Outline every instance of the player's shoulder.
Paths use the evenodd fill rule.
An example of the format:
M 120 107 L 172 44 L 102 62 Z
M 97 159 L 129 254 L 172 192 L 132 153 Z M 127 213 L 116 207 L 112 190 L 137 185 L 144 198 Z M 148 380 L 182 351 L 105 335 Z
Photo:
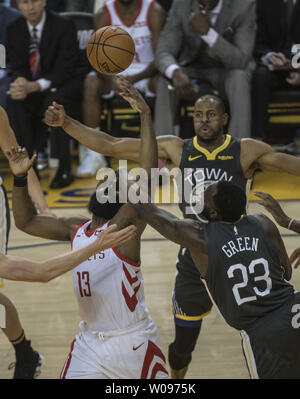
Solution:
M 272 152 L 274 151 L 272 147 L 268 144 L 260 140 L 251 138 L 244 138 L 242 139 L 241 140 L 241 150 L 244 150 L 248 152 L 254 151 L 260 151 L 264 150 L 265 151 Z

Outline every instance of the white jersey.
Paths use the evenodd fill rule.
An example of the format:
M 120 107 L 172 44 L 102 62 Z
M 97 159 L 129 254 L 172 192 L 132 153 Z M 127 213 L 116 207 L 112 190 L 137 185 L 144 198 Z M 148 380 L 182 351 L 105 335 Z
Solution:
M 90 331 L 107 331 L 125 329 L 145 319 L 150 319 L 149 313 L 145 303 L 143 281 L 140 264 L 124 258 L 117 250 L 112 248 L 100 252 L 90 258 L 73 269 L 73 280 L 75 293 L 79 306 L 80 315 L 85 324 L 86 328 Z M 92 231 L 87 231 L 88 226 L 91 224 L 91 219 L 78 227 L 73 236 L 72 243 L 72 249 L 76 250 L 93 242 L 101 232 L 109 227 L 110 221 Z
M 148 25 L 148 15 L 151 7 L 155 0 L 141 0 L 139 9 L 136 17 L 134 21 L 131 25 L 126 25 L 119 15 L 116 6 L 116 0 L 109 0 L 104 6 L 105 9 L 109 17 L 109 24 L 111 25 L 120 27 L 129 33 L 133 39 L 135 44 L 135 56 L 133 61 L 129 67 L 118 75 L 133 75 L 139 73 L 147 68 L 148 65 L 154 60 L 154 56 L 152 48 L 152 41 L 151 43 L 152 34 Z

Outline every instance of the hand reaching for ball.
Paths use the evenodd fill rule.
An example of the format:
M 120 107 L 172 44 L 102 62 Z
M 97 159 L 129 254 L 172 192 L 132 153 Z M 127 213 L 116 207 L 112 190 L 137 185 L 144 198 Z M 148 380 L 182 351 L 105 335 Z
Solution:
M 65 122 L 66 114 L 65 110 L 63 106 L 58 104 L 54 102 L 53 101 L 52 106 L 49 106 L 45 113 L 44 120 L 43 120 L 48 126 L 55 127 L 63 127 Z
M 119 76 L 115 79 L 114 85 L 115 87 L 115 91 L 127 101 L 128 101 L 132 108 L 138 112 L 141 113 L 150 111 L 150 109 L 143 97 L 141 93 L 135 88 L 133 86 L 131 82 L 127 79 L 123 77 Z

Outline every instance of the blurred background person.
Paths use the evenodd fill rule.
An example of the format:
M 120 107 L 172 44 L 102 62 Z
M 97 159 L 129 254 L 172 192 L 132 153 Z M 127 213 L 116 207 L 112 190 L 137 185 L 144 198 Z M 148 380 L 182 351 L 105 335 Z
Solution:
M 47 0 L 18 0 L 18 7 L 23 15 L 7 27 L 7 51 L 9 60 L 11 64 L 12 76 L 7 103 L 7 107 L 11 124 L 20 145 L 26 147 L 30 156 L 34 153 L 43 153 L 47 145 L 48 131 L 46 127 L 42 122 L 44 110 L 54 101 L 62 102 L 72 113 L 72 105 L 82 93 L 82 78 L 75 68 L 79 59 L 79 52 L 76 27 L 72 21 L 63 18 L 57 14 L 45 9 Z M 50 136 L 51 157 L 59 160 L 58 169 L 50 185 L 51 188 L 62 188 L 71 184 L 73 180 L 71 168 L 70 141 L 67 135 L 60 129 L 53 129 Z
M 254 52 L 257 65 L 256 69 L 253 75 L 252 88 L 252 137 L 267 139 L 265 134 L 268 120 L 267 110 L 272 91 L 280 89 L 287 90 L 296 90 L 300 91 L 300 75 L 299 71 L 290 71 L 291 67 L 292 49 L 294 45 L 300 43 L 300 0 L 272 0 L 272 2 L 265 0 L 257 0 L 257 31 L 256 42 Z

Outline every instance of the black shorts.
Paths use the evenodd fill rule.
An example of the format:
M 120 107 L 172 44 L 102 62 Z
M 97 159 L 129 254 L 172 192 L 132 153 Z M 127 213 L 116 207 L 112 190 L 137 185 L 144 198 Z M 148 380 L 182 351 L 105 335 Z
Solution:
M 178 260 L 176 265 L 177 271 L 173 296 L 173 309 L 175 324 L 180 326 L 193 327 L 200 326 L 203 318 L 210 313 L 212 306 L 212 302 L 202 281 L 201 280 L 199 271 L 196 268 L 188 250 L 185 248 L 181 248 L 178 255 Z
M 272 379 L 300 379 L 300 293 L 298 292 L 293 295 L 289 301 L 279 308 L 263 317 L 253 324 L 250 329 L 241 332 L 243 350 L 249 372 L 251 378 Z

